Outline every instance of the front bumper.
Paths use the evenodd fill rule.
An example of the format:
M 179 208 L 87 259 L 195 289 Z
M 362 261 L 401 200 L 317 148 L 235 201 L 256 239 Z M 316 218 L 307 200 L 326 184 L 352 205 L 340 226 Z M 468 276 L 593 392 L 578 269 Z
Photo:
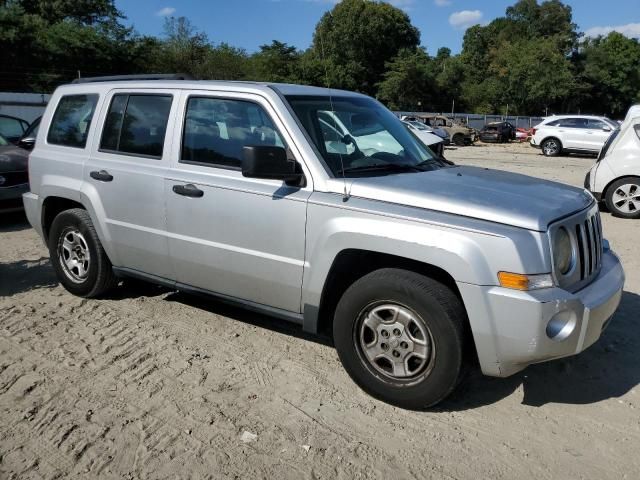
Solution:
M 487 375 L 505 377 L 514 374 L 531 364 L 577 354 L 596 342 L 620 303 L 624 284 L 624 272 L 618 257 L 608 249 L 603 255 L 601 271 L 593 282 L 578 292 L 572 293 L 557 287 L 527 292 L 512 290 L 494 286 L 479 286 L 459 285 L 467 309 L 482 370 Z M 469 301 L 473 302 L 474 309 L 469 308 Z
M 29 191 L 29 184 L 27 183 L 5 187 L 0 187 L 0 212 L 5 213 L 11 211 L 17 211 L 23 208 L 21 199 L 23 194 Z

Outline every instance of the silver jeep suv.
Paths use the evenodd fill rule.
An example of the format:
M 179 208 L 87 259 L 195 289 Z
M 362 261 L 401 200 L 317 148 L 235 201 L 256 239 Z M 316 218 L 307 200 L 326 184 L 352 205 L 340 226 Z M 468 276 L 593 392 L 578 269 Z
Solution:
M 422 408 L 440 402 L 456 387 L 467 365 L 477 361 L 485 375 L 506 377 L 533 363 L 575 354 L 595 343 L 620 302 L 624 279 L 622 266 L 603 238 L 597 205 L 589 192 L 560 184 L 490 169 L 455 166 L 438 158 L 380 103 L 361 94 L 297 85 L 155 79 L 119 81 L 92 79 L 58 88 L 49 103 L 29 163 L 30 192 L 23 196 L 28 219 L 45 241 L 57 276 L 67 290 L 84 298 L 102 295 L 123 277 L 132 276 L 188 292 L 204 293 L 301 325 L 306 332 L 330 332 L 345 369 L 364 390 L 385 401 L 407 408 Z

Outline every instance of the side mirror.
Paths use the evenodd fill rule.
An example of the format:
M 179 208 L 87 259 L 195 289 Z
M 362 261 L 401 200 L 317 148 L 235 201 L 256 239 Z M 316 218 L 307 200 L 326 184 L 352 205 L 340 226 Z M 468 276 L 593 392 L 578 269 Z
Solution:
M 32 137 L 25 137 L 27 138 L 22 138 L 18 141 L 17 145 L 22 148 L 28 150 L 32 150 L 34 147 L 36 138 Z
M 601 129 L 606 132 L 611 132 L 612 130 L 612 128 L 608 126 L 606 126 Z
M 299 170 L 297 163 L 293 160 L 289 160 L 287 156 L 287 152 L 285 148 L 272 146 L 244 146 L 243 150 L 242 173 L 243 177 L 281 180 L 288 184 L 292 184 L 299 185 L 303 182 L 304 176 Z

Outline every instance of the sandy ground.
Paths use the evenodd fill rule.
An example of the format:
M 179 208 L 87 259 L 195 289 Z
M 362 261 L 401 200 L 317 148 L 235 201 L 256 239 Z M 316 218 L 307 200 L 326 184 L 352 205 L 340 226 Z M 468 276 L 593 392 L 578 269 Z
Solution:
M 406 412 L 369 398 L 346 376 L 330 343 L 304 335 L 297 328 L 254 314 L 139 283 L 127 282 L 108 299 L 88 301 L 71 296 L 56 283 L 45 248 L 20 214 L 0 219 L 0 478 L 210 478 L 351 479 L 355 478 L 542 479 L 637 479 L 640 471 L 640 345 L 640 284 L 637 242 L 640 223 L 604 216 L 604 230 L 626 266 L 628 281 L 620 310 L 601 340 L 580 356 L 531 367 L 509 379 L 491 379 L 474 372 L 451 399 L 432 412 Z M 516 171 L 579 185 L 594 159 L 576 158 L 545 159 L 527 145 L 481 146 L 447 150 L 446 155 L 456 162 Z

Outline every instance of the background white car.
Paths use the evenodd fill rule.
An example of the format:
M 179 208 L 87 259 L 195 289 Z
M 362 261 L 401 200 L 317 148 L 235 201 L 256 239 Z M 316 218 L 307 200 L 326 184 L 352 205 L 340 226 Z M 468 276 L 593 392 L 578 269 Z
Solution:
M 534 128 L 531 145 L 541 149 L 545 156 L 555 156 L 565 153 L 584 153 L 597 155 L 613 131 L 619 127 L 617 123 L 605 117 L 581 115 L 564 115 L 548 117 Z
M 609 210 L 613 215 L 626 218 L 640 218 L 640 109 L 636 106 L 636 112 L 630 111 L 620 129 L 614 132 L 603 148 L 596 163 L 587 174 L 585 181 L 585 186 L 597 199 L 605 202 Z

